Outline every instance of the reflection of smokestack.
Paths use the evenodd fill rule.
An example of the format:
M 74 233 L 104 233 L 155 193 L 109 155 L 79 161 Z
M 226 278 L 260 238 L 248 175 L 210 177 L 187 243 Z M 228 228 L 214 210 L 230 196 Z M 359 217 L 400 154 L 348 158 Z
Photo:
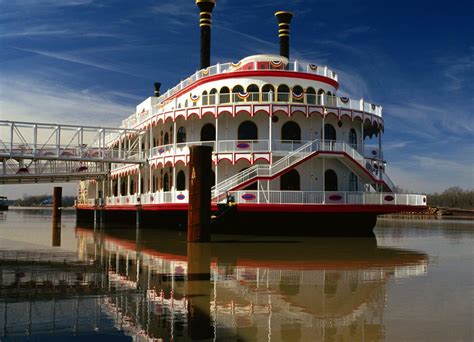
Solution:
M 155 97 L 159 97 L 160 95 L 160 91 L 161 83 L 157 82 L 155 82 L 154 85 L 154 95 Z
M 211 29 L 211 17 L 212 11 L 215 5 L 215 0 L 196 0 L 196 3 L 200 11 L 200 32 L 201 36 L 200 41 L 200 69 L 204 69 L 210 67 L 210 51 Z
M 289 58 L 289 49 L 290 27 L 290 23 L 293 16 L 292 12 L 283 11 L 279 11 L 274 14 L 277 18 L 279 26 L 279 31 L 280 51 L 280 55 Z

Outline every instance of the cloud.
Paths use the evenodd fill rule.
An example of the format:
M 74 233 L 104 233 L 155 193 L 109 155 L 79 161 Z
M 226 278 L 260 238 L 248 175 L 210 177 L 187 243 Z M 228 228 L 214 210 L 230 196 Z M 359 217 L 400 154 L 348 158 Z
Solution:
M 81 51 L 63 52 L 58 52 L 39 50 L 33 49 L 19 48 L 15 48 L 18 50 L 35 54 L 59 60 L 68 62 L 75 63 L 108 71 L 110 71 L 136 77 L 138 78 L 149 79 L 140 74 L 127 71 L 122 67 L 117 67 L 113 66 L 109 63 L 102 63 L 96 62 L 86 58 L 80 56 Z
M 123 118 L 133 112 L 134 108 L 117 103 L 116 97 L 112 95 L 82 92 L 74 89 L 52 83 L 46 83 L 42 80 L 6 76 L 2 81 L 0 104 L 1 120 L 44 122 L 65 122 L 73 124 L 82 124 L 95 125 L 118 126 Z
M 474 78 L 474 46 L 471 46 L 468 53 L 466 55 L 454 58 L 447 58 L 437 61 L 445 67 L 443 74 L 449 81 L 449 82 L 446 88 L 450 91 L 456 91 L 465 88 L 469 89 L 474 90 L 473 80 Z
M 441 191 L 451 186 L 458 186 L 465 189 L 470 189 L 474 188 L 474 177 L 473 160 L 468 160 L 464 163 L 442 157 L 437 157 L 422 155 L 413 155 L 406 160 L 389 164 L 386 170 L 396 184 L 403 189 L 420 192 L 429 193 L 437 191 Z

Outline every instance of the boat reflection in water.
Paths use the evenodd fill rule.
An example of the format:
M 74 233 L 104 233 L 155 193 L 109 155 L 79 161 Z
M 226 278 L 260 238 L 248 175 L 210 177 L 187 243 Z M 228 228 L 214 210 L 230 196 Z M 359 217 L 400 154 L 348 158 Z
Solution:
M 384 337 L 383 317 L 385 301 L 385 284 L 392 278 L 401 278 L 427 274 L 427 255 L 412 251 L 377 247 L 375 238 L 285 240 L 273 238 L 245 241 L 226 236 L 220 241 L 207 244 L 187 244 L 177 233 L 168 231 L 143 231 L 136 234 L 135 230 L 91 230 L 77 228 L 78 254 L 74 257 L 66 255 L 48 256 L 61 261 L 48 260 L 46 255 L 37 257 L 35 263 L 14 255 L 3 255 L 12 262 L 2 270 L 2 298 L 6 298 L 2 323 L 4 337 L 32 334 L 81 335 L 108 335 L 145 341 L 154 338 L 169 340 L 210 339 L 219 340 L 279 340 L 297 341 L 333 339 L 354 340 L 378 340 Z

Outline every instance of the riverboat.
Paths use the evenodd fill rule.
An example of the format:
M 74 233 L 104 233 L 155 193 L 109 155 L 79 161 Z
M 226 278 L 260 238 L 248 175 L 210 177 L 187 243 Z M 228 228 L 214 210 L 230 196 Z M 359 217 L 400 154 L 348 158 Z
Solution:
M 384 124 L 381 105 L 337 95 L 340 81 L 336 72 L 329 67 L 289 59 L 290 22 L 293 16 L 289 11 L 276 12 L 280 44 L 280 54 L 267 54 L 248 56 L 236 62 L 210 64 L 211 15 L 215 0 L 196 0 L 200 13 L 201 51 L 200 69 L 164 93 L 160 93 L 160 83 L 155 83 L 154 95 L 139 103 L 134 113 L 122 121 L 122 129 L 135 129 L 134 134 L 107 137 L 107 144 L 120 153 L 133 150 L 145 159 L 145 164 L 112 164 L 108 178 L 81 182 L 77 207 L 79 221 L 90 221 L 98 209 L 107 224 L 134 222 L 139 212 L 142 222 L 155 226 L 186 226 L 188 202 L 190 147 L 194 145 L 208 145 L 213 147 L 211 180 L 212 184 L 212 208 L 217 216 L 214 229 L 223 232 L 274 234 L 329 234 L 340 233 L 364 234 L 372 231 L 380 214 L 422 210 L 426 207 L 426 195 L 397 193 L 397 188 L 387 175 L 382 143 Z

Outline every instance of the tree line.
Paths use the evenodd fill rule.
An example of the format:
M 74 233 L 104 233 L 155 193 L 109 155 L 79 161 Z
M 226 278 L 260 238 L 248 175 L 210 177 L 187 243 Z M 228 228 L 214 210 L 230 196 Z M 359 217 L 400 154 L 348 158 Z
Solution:
M 24 198 L 11 201 L 11 205 L 16 206 L 22 206 L 26 207 L 33 206 L 45 206 L 52 205 L 52 195 L 38 195 L 34 196 L 28 195 L 23 195 Z M 75 196 L 62 196 L 62 206 L 65 207 L 73 206 L 76 198 Z
M 440 193 L 427 194 L 427 201 L 428 205 L 440 207 L 456 208 L 465 209 L 474 209 L 474 189 L 468 190 L 464 190 L 459 187 L 451 187 Z

